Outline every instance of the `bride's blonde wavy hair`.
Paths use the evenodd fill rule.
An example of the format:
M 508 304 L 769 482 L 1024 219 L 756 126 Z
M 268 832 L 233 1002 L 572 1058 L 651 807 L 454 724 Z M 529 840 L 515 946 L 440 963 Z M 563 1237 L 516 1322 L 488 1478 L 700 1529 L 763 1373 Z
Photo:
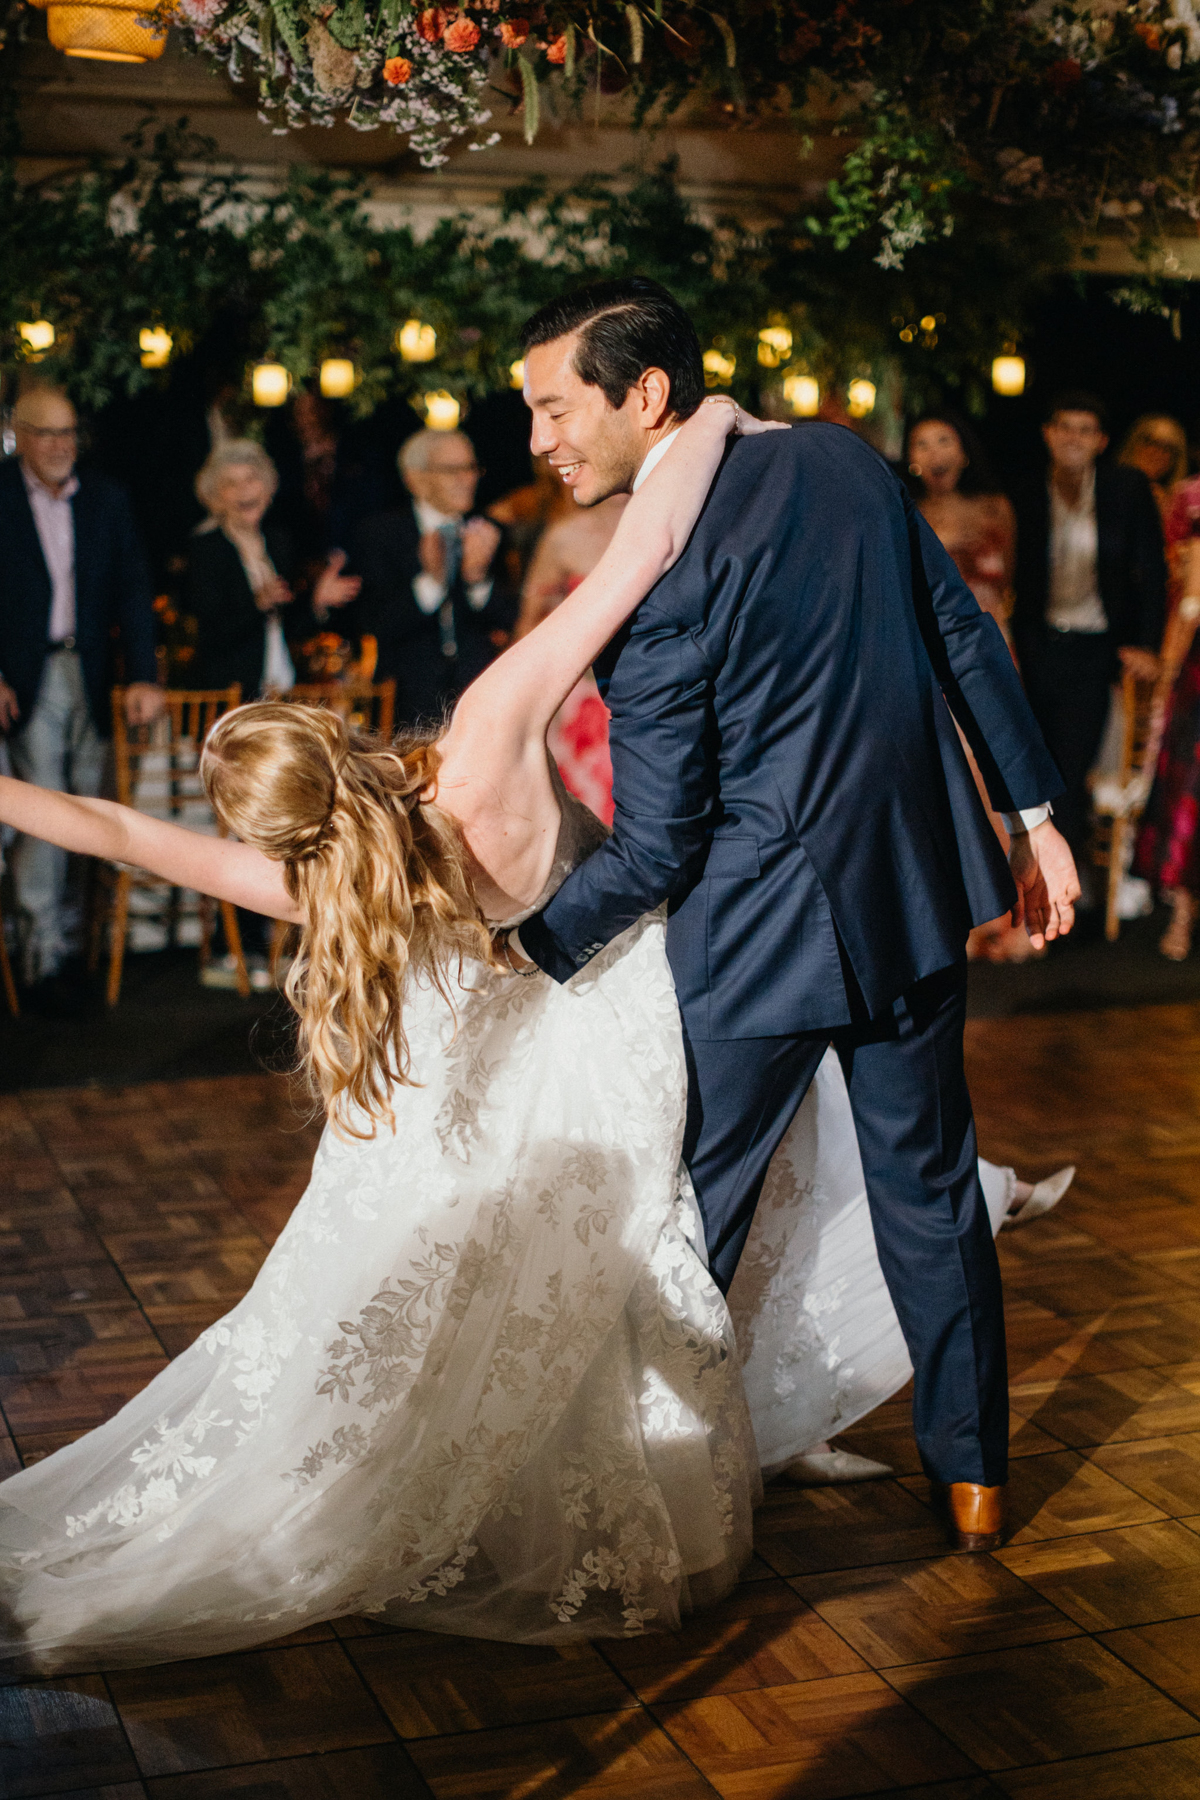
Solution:
M 420 797 L 436 776 L 441 759 L 434 741 L 413 734 L 390 743 L 352 728 L 328 708 L 258 701 L 232 710 L 218 721 L 205 743 L 201 761 L 202 781 L 219 819 L 244 842 L 284 865 L 285 886 L 304 916 L 299 950 L 286 980 L 286 994 L 299 1016 L 302 1065 L 334 1128 L 356 1138 L 372 1137 L 378 1121 L 394 1124 L 390 1093 L 395 1085 L 413 1085 L 402 1011 L 402 985 L 412 972 L 425 976 L 451 1004 L 449 970 L 464 959 L 492 960 L 490 936 L 472 889 L 465 846 L 454 822 Z M 369 1130 L 354 1122 L 355 1113 L 370 1120 Z

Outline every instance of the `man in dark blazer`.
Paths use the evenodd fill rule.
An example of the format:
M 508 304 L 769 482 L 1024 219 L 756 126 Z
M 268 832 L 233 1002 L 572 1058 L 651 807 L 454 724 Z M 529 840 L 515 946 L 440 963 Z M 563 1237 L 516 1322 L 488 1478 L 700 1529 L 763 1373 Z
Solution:
M 65 393 L 41 386 L 19 396 L 14 414 L 17 455 L 0 467 L 0 725 L 7 733 L 16 774 L 51 789 L 89 795 L 99 792 L 111 719 L 110 694 L 120 656 L 130 722 L 149 722 L 162 708 L 161 692 L 156 683 L 155 634 L 150 574 L 126 497 L 114 483 L 76 468 L 76 414 Z M 21 838 L 13 851 L 13 875 L 24 935 L 23 962 L 27 981 L 53 981 L 72 946 L 77 924 L 66 893 L 66 853 L 32 838 Z
M 690 1077 L 685 1152 L 704 1220 L 710 1267 L 722 1288 L 731 1282 L 770 1159 L 831 1042 L 846 1070 L 880 1258 L 915 1366 L 914 1426 L 926 1470 L 946 1490 L 954 1541 L 978 1549 L 999 1541 L 1009 1419 L 998 1263 L 977 1173 L 975 1136 L 961 1053 L 969 927 L 1023 904 L 1035 941 L 1069 928 L 1076 885 L 1071 858 L 1045 811 L 1059 784 L 1003 641 L 885 463 L 847 429 L 819 424 L 734 441 L 688 547 L 598 665 L 611 713 L 616 815 L 614 834 L 504 946 L 517 969 L 527 957 L 561 983 L 645 911 L 668 902 L 667 946 L 681 1010 Z M 700 349 L 685 313 L 657 284 L 636 279 L 599 285 L 550 305 L 527 326 L 525 376 L 535 452 L 546 453 L 584 506 L 639 484 L 704 393 Z M 1015 835 L 1010 876 L 958 742 L 952 708 Z
M 397 720 L 408 725 L 437 721 L 506 643 L 517 616 L 517 596 L 504 574 L 500 529 L 472 512 L 480 472 L 470 440 L 460 432 L 424 430 L 407 439 L 400 452 L 400 472 L 412 498 L 404 507 L 365 519 L 354 534 L 348 569 L 362 580 L 360 596 L 345 609 L 342 627 L 351 636 L 373 635 L 378 641 L 377 679 L 397 680 Z
M 1050 457 L 1047 471 L 1015 497 L 1018 523 L 1014 639 L 1030 703 L 1064 781 L 1064 791 L 1055 806 L 1056 821 L 1082 869 L 1086 870 L 1090 816 L 1087 778 L 1101 744 L 1109 709 L 1111 686 L 1125 666 L 1152 680 L 1165 621 L 1166 572 L 1160 516 L 1147 478 L 1139 471 L 1100 459 L 1108 443 L 1102 404 L 1094 395 L 1065 392 L 1052 402 L 1042 434 Z

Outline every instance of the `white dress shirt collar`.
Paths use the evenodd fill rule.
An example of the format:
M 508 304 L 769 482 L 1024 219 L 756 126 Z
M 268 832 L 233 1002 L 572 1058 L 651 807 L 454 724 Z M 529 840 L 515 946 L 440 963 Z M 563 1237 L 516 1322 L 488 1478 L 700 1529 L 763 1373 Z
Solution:
M 655 445 L 648 452 L 632 484 L 632 492 L 637 492 L 664 455 L 679 434 L 681 427 L 676 427 Z
M 464 518 L 460 515 L 448 515 L 441 512 L 425 501 L 414 497 L 413 502 L 414 512 L 419 529 L 424 534 L 436 531 L 447 525 L 462 525 Z

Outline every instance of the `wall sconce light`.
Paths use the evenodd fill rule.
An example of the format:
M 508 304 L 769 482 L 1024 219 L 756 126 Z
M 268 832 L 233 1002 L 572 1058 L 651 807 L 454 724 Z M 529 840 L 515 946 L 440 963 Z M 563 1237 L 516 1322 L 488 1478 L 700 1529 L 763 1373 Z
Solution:
M 869 416 L 874 409 L 876 398 L 876 385 L 867 378 L 857 378 L 849 383 L 848 392 L 848 410 L 851 418 L 863 418 Z
M 446 390 L 438 390 L 424 394 L 426 414 L 426 427 L 436 431 L 448 431 L 458 428 L 461 416 L 461 407 L 459 401 Z
M 1024 393 L 1026 382 L 1026 365 L 1023 357 L 1013 353 L 1006 353 L 994 359 L 991 366 L 992 387 L 997 394 L 1007 397 L 1018 397 Z
M 356 371 L 352 361 L 345 358 L 327 358 L 320 364 L 319 385 L 322 396 L 332 399 L 346 398 L 351 394 L 356 384 Z
M 161 327 L 144 327 L 139 333 L 139 342 L 141 366 L 149 369 L 161 368 L 167 365 L 173 346 L 173 340 L 171 334 Z
M 403 360 L 410 362 L 426 362 L 434 359 L 437 351 L 437 335 L 434 327 L 414 318 L 405 322 L 396 333 L 395 344 Z
M 271 408 L 283 405 L 287 399 L 292 385 L 292 379 L 286 368 L 280 363 L 267 361 L 255 365 L 252 371 L 252 395 L 255 406 Z
M 793 375 L 785 378 L 783 385 L 783 397 L 797 417 L 811 417 L 818 416 L 820 401 L 820 389 L 818 381 L 813 376 Z

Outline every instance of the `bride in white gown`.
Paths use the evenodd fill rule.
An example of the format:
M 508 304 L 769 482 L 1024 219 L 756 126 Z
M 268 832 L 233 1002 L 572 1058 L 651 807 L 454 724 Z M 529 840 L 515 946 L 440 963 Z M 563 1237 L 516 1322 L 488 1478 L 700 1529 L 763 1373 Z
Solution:
M 241 709 L 218 726 L 204 760 L 210 793 L 243 842 L 207 840 L 114 807 L 0 781 L 0 818 L 76 849 L 129 861 L 304 926 L 305 945 L 290 983 L 310 1069 L 330 1116 L 308 1188 L 246 1297 L 105 1425 L 0 1485 L 0 1654 L 12 1669 L 69 1670 L 200 1656 L 254 1645 L 315 1621 L 363 1611 L 397 1624 L 537 1643 L 665 1628 L 733 1586 L 750 1553 L 752 1511 L 767 1473 L 865 1414 L 905 1382 L 910 1365 L 877 1261 L 842 1071 L 830 1056 L 775 1159 L 728 1306 L 707 1274 L 680 1155 L 686 1091 L 681 1034 L 659 915 L 645 917 L 564 987 L 497 969 L 467 886 L 424 878 L 454 838 L 485 918 L 511 921 L 541 905 L 602 830 L 547 772 L 543 734 L 564 693 L 685 542 L 720 457 L 732 410 L 704 406 L 627 509 L 608 559 L 547 623 L 499 661 L 465 698 L 441 744 L 388 755 L 352 742 L 331 714 L 263 704 Z M 246 782 L 269 746 L 276 770 L 302 755 L 323 762 L 326 799 L 312 819 L 289 818 L 286 784 L 249 803 Z M 378 843 L 380 808 L 391 806 L 409 861 L 403 879 Z M 465 908 L 445 943 L 479 953 L 447 974 L 437 935 L 457 890 Z M 1012 1171 L 984 1170 L 995 1225 L 1013 1200 Z M 375 1020 L 376 1047 L 356 1063 L 354 1017 Z M 352 877 L 373 949 L 347 925 Z

